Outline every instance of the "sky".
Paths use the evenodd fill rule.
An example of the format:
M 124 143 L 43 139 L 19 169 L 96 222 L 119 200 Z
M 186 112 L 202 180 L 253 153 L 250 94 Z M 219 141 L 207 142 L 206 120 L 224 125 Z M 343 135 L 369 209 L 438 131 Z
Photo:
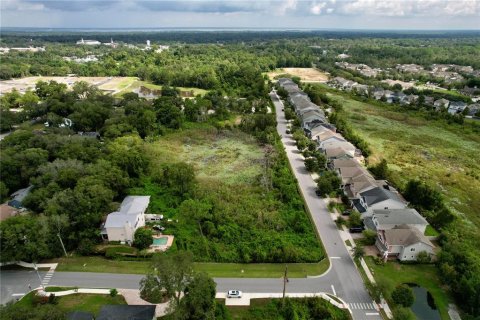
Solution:
M 12 0 L 0 0 L 0 27 L 74 28 L 244 28 L 283 29 L 414 29 L 439 29 L 443 30 L 480 29 L 480 0 L 307 0 L 261 0 L 225 1 L 203 0 L 179 1 L 150 0 Z

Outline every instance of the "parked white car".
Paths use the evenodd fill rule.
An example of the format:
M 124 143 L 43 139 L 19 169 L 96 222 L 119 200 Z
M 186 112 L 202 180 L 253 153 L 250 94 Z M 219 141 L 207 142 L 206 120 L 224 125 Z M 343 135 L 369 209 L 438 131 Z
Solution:
M 238 290 L 229 290 L 227 294 L 227 298 L 241 298 L 242 294 L 242 292 Z

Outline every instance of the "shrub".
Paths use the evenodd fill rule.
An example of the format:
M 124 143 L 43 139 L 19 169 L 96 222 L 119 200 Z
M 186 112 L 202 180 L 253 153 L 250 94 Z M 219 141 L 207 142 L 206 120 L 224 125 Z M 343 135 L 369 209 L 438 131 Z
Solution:
M 111 292 L 109 293 L 111 297 L 115 297 L 119 294 L 118 293 L 117 289 L 113 288 L 109 291 Z
M 90 239 L 86 238 L 85 238 L 81 240 L 79 246 L 78 245 L 77 251 L 80 255 L 87 256 L 96 253 L 95 246 L 95 242 Z
M 367 245 L 374 245 L 376 240 L 377 234 L 375 231 L 371 230 L 365 230 L 361 233 L 363 233 L 364 239 L 364 244 Z
M 109 259 L 112 259 L 117 258 L 123 256 L 129 256 L 135 255 L 136 257 L 136 249 L 128 246 L 114 246 L 116 247 L 112 247 L 106 248 L 105 253 L 105 257 Z
M 393 309 L 393 313 L 394 317 L 395 320 L 415 320 L 416 318 L 412 311 L 408 308 L 398 307 Z
M 349 227 L 358 227 L 362 225 L 361 214 L 355 211 L 350 214 L 348 223 Z
M 153 240 L 152 235 L 152 231 L 149 229 L 144 228 L 140 228 L 135 231 L 135 232 L 133 245 L 140 250 L 146 249 L 147 248 L 152 244 Z
M 408 285 L 404 284 L 400 284 L 395 288 L 391 294 L 391 297 L 394 303 L 397 305 L 405 307 L 410 307 L 414 302 L 414 295 L 413 291 Z
M 426 251 L 422 251 L 418 253 L 417 258 L 417 262 L 420 263 L 430 263 L 431 261 L 432 260 L 430 255 Z

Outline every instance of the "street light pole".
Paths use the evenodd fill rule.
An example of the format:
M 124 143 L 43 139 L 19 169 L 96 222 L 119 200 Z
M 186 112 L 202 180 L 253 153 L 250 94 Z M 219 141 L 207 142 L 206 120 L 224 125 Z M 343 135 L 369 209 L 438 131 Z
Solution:
M 57 235 L 59 239 L 63 250 L 66 257 L 68 257 L 66 250 L 63 243 L 62 239 L 59 232 L 58 234 L 57 232 Z
M 45 287 L 43 285 L 42 280 L 38 271 L 38 268 L 36 264 L 34 263 L 33 262 L 34 268 L 35 270 L 40 282 L 40 286 L 42 287 L 43 291 L 45 291 Z

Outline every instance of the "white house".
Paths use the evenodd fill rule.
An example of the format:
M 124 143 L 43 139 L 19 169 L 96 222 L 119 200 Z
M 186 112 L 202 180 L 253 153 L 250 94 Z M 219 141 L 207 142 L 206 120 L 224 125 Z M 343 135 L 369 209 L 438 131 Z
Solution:
M 401 225 L 392 229 L 379 231 L 377 235 L 376 246 L 385 258 L 390 257 L 395 257 L 401 261 L 416 261 L 419 253 L 425 251 L 430 256 L 434 255 L 434 245 L 416 228 L 405 225 Z
M 132 243 L 134 239 L 134 233 L 139 228 L 145 226 L 145 212 L 149 204 L 150 196 L 127 196 L 123 201 L 118 211 L 110 213 L 107 217 L 102 234 L 107 236 L 108 241 L 120 241 L 130 243 Z

